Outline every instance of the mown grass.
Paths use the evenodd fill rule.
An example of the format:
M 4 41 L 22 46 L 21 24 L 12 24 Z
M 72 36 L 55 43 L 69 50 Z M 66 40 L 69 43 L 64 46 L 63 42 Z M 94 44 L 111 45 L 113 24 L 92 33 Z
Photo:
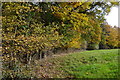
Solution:
M 52 77 L 63 77 L 80 78 L 117 78 L 118 76 L 118 49 L 111 49 L 107 50 L 94 50 L 81 52 L 69 54 L 69 55 L 58 57 L 50 59 L 48 59 L 49 64 L 50 63 L 54 63 L 54 67 L 56 68 L 51 68 L 55 71 L 60 71 L 57 75 L 57 73 Z M 52 74 L 51 72 L 50 74 Z

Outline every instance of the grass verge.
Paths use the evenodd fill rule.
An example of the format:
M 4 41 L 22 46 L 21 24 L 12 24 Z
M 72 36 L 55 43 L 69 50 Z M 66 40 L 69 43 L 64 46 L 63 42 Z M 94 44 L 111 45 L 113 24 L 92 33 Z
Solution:
M 80 52 L 69 54 L 65 56 L 62 56 L 54 58 L 47 59 L 40 63 L 44 63 L 45 64 L 41 65 L 41 69 L 38 71 L 42 71 L 44 73 L 40 73 L 44 75 L 44 77 L 59 78 L 64 78 L 68 77 L 73 78 L 117 78 L 118 76 L 118 49 L 111 49 L 107 50 L 95 50 Z

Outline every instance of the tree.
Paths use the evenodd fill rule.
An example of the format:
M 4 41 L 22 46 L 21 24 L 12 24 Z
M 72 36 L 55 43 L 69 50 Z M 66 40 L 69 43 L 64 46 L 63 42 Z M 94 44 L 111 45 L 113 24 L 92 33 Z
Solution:
M 107 24 L 104 24 L 100 27 L 102 27 L 102 36 L 101 34 L 102 37 L 100 45 L 100 48 L 117 48 L 118 46 L 118 28 L 116 27 L 111 27 L 111 26 Z

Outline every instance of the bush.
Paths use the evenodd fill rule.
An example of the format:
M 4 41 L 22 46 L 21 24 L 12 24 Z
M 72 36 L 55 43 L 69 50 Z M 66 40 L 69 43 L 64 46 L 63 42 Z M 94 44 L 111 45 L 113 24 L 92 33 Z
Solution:
M 99 45 L 97 44 L 88 44 L 88 45 L 87 49 L 90 50 L 92 50 L 99 49 Z

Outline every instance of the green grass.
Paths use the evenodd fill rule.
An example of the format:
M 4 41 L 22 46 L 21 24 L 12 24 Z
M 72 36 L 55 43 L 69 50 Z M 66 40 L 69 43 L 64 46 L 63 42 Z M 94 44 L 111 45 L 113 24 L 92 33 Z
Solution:
M 117 78 L 118 72 L 118 49 L 111 49 L 107 50 L 94 50 L 81 52 L 69 54 L 69 55 L 57 57 L 56 58 L 48 59 L 49 64 L 50 63 L 55 63 L 53 64 L 55 68 L 51 68 L 55 71 L 60 71 L 57 75 L 57 73 L 52 77 L 64 77 L 81 78 Z M 52 74 L 51 72 L 50 74 Z
M 22 78 L 34 77 L 37 78 L 117 78 L 118 76 L 118 49 L 111 49 L 107 50 L 94 50 L 81 52 L 73 53 L 65 55 L 61 55 L 58 57 L 47 58 L 47 59 L 40 61 L 36 61 L 35 63 L 28 65 L 27 69 L 25 65 L 16 65 L 20 67 L 14 68 L 17 70 L 9 70 L 4 73 L 5 74 L 4 76 L 6 77 L 14 75 L 15 76 Z M 12 73 L 14 74 L 11 74 Z

